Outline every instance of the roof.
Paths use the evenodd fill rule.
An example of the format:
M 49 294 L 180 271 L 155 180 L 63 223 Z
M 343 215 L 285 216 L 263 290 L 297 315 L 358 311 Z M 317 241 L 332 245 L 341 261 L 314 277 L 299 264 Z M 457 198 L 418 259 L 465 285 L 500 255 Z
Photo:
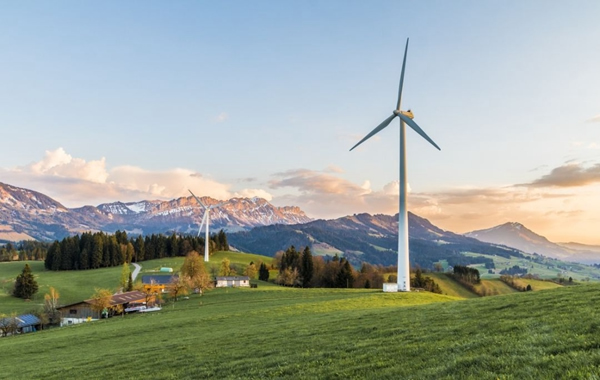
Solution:
M 129 291 L 131 292 L 127 292 L 113 295 L 111 299 L 111 305 L 118 305 L 140 300 L 144 300 L 146 298 L 146 294 L 144 292 L 138 291 Z
M 177 276 L 171 275 L 145 275 L 143 276 L 142 277 L 142 283 L 144 284 L 165 285 L 170 284 L 173 280 L 173 278 L 178 278 Z
M 26 314 L 24 315 L 20 315 L 16 317 L 15 317 L 17 321 L 17 327 L 20 328 L 31 326 L 33 326 L 41 324 L 41 322 L 39 318 L 34 315 L 30 314 Z M 14 317 L 6 317 L 1 319 L 0 320 L 3 325 L 5 320 L 9 320 Z
M 111 306 L 120 305 L 136 301 L 145 300 L 146 296 L 145 292 L 137 291 L 128 292 L 117 294 L 112 295 L 110 302 Z M 95 300 L 91 299 L 87 299 L 89 300 L 82 301 L 88 304 L 93 304 Z
M 34 326 L 40 324 L 41 324 L 41 322 L 39 318 L 32 314 L 24 314 L 26 315 L 21 315 L 17 317 L 21 322 L 19 323 L 19 327 Z
M 251 279 L 247 276 L 218 276 L 220 277 L 216 277 L 217 281 L 248 281 Z

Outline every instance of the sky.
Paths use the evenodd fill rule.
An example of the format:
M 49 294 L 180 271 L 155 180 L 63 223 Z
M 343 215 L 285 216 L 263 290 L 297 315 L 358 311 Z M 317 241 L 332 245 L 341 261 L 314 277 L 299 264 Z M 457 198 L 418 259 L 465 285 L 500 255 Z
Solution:
M 441 148 L 440 152 L 411 130 L 407 131 L 409 210 L 444 229 L 461 233 L 516 221 L 554 241 L 600 244 L 600 11 L 599 1 L 494 0 L 488 1 L 335 1 L 39 1 L 17 2 L 0 0 L 0 182 L 39 191 L 70 207 L 152 199 L 173 199 L 193 193 L 222 200 L 234 197 L 263 197 L 278 206 L 297 205 L 311 217 L 331 219 L 362 212 L 396 214 L 398 206 L 399 127 L 395 122 L 350 153 L 350 148 L 392 113 L 396 103 L 399 77 L 406 39 L 410 38 L 403 94 L 403 109 L 413 109 L 415 120 Z

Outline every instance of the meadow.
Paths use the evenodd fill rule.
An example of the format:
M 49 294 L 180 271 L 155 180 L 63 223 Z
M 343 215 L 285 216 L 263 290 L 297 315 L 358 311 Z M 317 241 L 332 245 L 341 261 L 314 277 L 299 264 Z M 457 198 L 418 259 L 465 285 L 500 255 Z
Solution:
M 132 315 L 14 337 L 0 338 L 4 364 L 0 377 L 9 379 L 32 378 L 126 378 L 183 379 L 211 378 L 236 379 L 292 378 L 297 379 L 328 378 L 386 379 L 411 378 L 425 379 L 464 378 L 482 379 L 597 378 L 600 374 L 600 316 L 594 304 L 600 299 L 600 285 L 591 284 L 540 291 L 464 300 L 425 292 L 385 294 L 378 290 L 312 289 L 285 288 L 258 281 L 258 289 L 216 289 L 203 296 L 196 295 L 166 307 L 161 312 Z M 27 364 L 22 366 L 24 357 L 28 358 Z
M 0 262 L 0 314 L 9 314 L 13 312 L 18 314 L 26 313 L 41 307 L 44 301 L 44 294 L 48 293 L 51 285 L 60 293 L 60 303 L 64 305 L 77 302 L 91 298 L 97 288 L 103 288 L 117 291 L 119 287 L 122 268 L 120 267 L 81 271 L 62 271 L 58 272 L 46 271 L 42 261 L 28 261 L 24 262 Z M 33 296 L 32 300 L 27 301 L 10 296 L 12 285 L 17 275 L 21 273 L 25 263 L 29 264 L 39 286 L 38 292 Z M 218 251 L 211 256 L 211 262 L 206 268 L 218 267 L 224 258 L 228 258 L 232 264 L 237 265 L 241 268 L 246 266 L 251 261 L 258 262 L 263 261 L 270 264 L 271 258 L 265 256 L 235 252 Z M 172 267 L 176 273 L 183 263 L 184 257 L 175 257 L 144 261 L 140 263 L 142 270 L 137 280 L 141 280 L 141 276 L 145 274 L 166 274 L 158 272 L 161 267 Z M 134 267 L 130 265 L 130 270 L 133 271 Z
M 69 304 L 91 298 L 96 288 L 116 289 L 119 283 L 122 267 L 106 268 L 84 271 L 76 271 L 56 272 L 44 270 L 44 261 L 28 261 L 24 262 L 0 262 L 0 314 L 21 313 L 26 313 L 41 307 L 44 301 L 44 294 L 48 293 L 51 286 L 58 290 L 61 304 Z M 39 287 L 38 292 L 28 301 L 10 296 L 12 285 L 17 275 L 21 273 L 26 262 L 31 268 Z M 129 268 L 133 271 L 133 265 Z
M 506 257 L 486 255 L 477 253 L 463 253 L 469 256 L 480 256 L 493 259 L 496 269 L 494 274 L 490 274 L 483 264 L 475 265 L 470 266 L 479 270 L 483 279 L 498 278 L 500 270 L 517 265 L 522 268 L 527 268 L 529 274 L 533 274 L 538 276 L 543 279 L 557 278 L 560 277 L 567 279 L 570 277 L 577 281 L 598 280 L 600 277 L 600 269 L 588 265 L 577 263 L 559 261 L 554 259 L 540 257 L 536 257 L 543 262 L 536 262 L 526 258 L 516 257 L 504 258 Z M 526 255 L 526 257 L 535 257 L 532 255 Z

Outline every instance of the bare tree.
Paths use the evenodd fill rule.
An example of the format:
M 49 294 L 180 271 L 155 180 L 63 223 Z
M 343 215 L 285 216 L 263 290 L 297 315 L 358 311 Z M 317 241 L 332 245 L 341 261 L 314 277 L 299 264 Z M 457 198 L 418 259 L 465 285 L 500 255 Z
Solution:
M 18 321 L 15 312 L 9 316 L 4 314 L 0 314 L 0 332 L 2 336 L 6 336 L 11 335 L 16 333 L 18 328 Z
M 60 312 L 57 310 L 59 305 L 58 301 L 60 296 L 58 292 L 52 287 L 50 287 L 49 291 L 50 292 L 44 295 L 44 302 L 43 311 L 47 318 L 49 324 L 59 324 L 61 317 Z

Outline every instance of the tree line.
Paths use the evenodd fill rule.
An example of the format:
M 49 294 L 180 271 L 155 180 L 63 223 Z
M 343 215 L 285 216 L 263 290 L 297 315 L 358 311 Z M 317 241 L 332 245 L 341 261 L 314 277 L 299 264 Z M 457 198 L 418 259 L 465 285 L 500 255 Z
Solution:
M 335 255 L 331 257 L 313 256 L 309 246 L 297 251 L 293 244 L 285 251 L 278 252 L 275 256 L 272 266 L 278 269 L 278 275 L 274 282 L 280 285 L 309 288 L 382 288 L 385 276 L 388 275 L 388 281 L 392 282 L 396 281 L 396 275 L 392 273 L 397 273 L 397 266 L 391 266 L 375 265 L 363 262 L 358 270 L 353 267 L 348 259 Z M 441 293 L 439 286 L 431 277 L 424 276 L 421 270 L 417 269 L 414 276 L 411 280 L 411 286 L 434 292 Z M 268 280 L 269 274 L 266 265 L 261 264 L 259 272 L 259 280 Z
M 137 262 L 168 257 L 185 256 L 192 251 L 203 252 L 205 247 L 205 238 L 186 235 L 178 235 L 174 233 L 169 236 L 158 234 L 144 236 L 128 237 L 125 231 L 116 231 L 114 235 L 101 232 L 88 232 L 54 241 L 48 249 L 45 259 L 45 269 L 57 271 L 62 270 L 84 270 L 119 266 L 125 263 Z M 211 235 L 209 239 L 209 254 L 215 251 L 224 250 L 230 250 L 226 235 L 222 229 L 219 233 Z
M 11 261 L 40 260 L 45 259 L 47 251 L 50 245 L 49 243 L 30 240 L 31 241 L 22 241 L 17 243 L 7 242 L 2 246 L 0 248 L 0 262 Z

